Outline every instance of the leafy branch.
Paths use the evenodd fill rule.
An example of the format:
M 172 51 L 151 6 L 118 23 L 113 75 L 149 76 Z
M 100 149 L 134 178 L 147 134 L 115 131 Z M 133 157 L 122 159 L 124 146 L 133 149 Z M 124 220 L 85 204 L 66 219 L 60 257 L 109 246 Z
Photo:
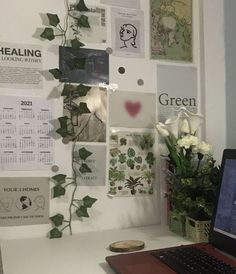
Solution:
M 69 16 L 73 17 L 70 13 L 70 9 L 69 5 L 68 0 L 66 0 L 66 9 L 67 9 L 65 21 L 65 26 L 61 26 L 61 21 L 58 15 L 57 14 L 49 13 L 46 14 L 48 19 L 49 25 L 50 26 L 45 27 L 43 31 L 40 35 L 40 37 L 46 39 L 50 41 L 54 40 L 57 36 L 62 38 L 62 45 L 65 46 L 68 41 L 67 36 L 69 21 Z M 88 11 L 89 11 L 84 2 L 84 0 L 80 0 L 78 4 L 74 6 L 74 10 L 78 12 L 79 14 L 78 19 L 76 16 L 76 25 L 80 28 L 90 28 L 90 24 L 89 23 L 88 18 L 84 13 Z M 79 48 L 85 45 L 80 41 L 79 36 L 75 36 L 75 38 L 69 41 L 72 48 Z
M 81 199 L 77 199 L 76 196 L 77 186 L 75 169 L 73 163 L 73 177 L 68 179 L 67 175 L 62 174 L 58 174 L 52 177 L 51 179 L 55 185 L 52 190 L 53 192 L 53 198 L 58 198 L 65 195 L 67 188 L 73 187 L 73 189 L 70 201 L 69 210 L 69 215 L 67 220 L 63 215 L 59 213 L 49 218 L 54 226 L 49 232 L 49 236 L 51 239 L 56 238 L 61 238 L 65 229 L 69 229 L 71 235 L 72 233 L 72 221 L 74 214 L 79 218 L 84 218 L 82 217 L 89 218 L 88 209 L 98 200 L 87 195 Z M 73 151 L 73 155 L 77 154 L 76 155 L 76 160 L 77 158 L 76 164 L 80 165 L 79 171 L 81 174 L 88 173 L 92 172 L 88 166 L 85 161 L 92 153 L 84 148 L 79 149 L 79 151 L 75 153 L 75 142 L 74 144 Z

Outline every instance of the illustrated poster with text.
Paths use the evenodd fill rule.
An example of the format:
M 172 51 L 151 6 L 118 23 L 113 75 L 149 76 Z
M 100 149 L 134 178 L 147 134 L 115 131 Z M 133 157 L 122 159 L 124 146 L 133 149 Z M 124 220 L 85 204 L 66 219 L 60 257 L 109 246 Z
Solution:
M 111 129 L 110 136 L 109 161 L 109 195 L 116 196 L 131 196 L 153 194 L 153 181 L 155 177 L 155 171 L 154 141 L 154 133 L 151 131 L 140 132 L 116 131 L 115 129 Z
M 43 80 L 40 71 L 42 71 L 42 47 L 39 45 L 35 45 L 8 43 L 0 42 L 0 87 L 8 88 L 27 89 L 42 89 Z
M 50 133 L 53 129 L 52 123 L 50 123 L 53 118 L 53 102 L 44 98 L 34 97 L 2 96 L 0 98 L 0 170 L 42 170 L 49 169 L 54 163 L 54 141 Z
M 176 114 L 180 107 L 186 107 L 190 111 L 194 113 L 198 112 L 197 84 L 197 72 L 196 68 L 179 66 L 173 66 L 157 65 L 157 87 L 158 101 L 157 105 L 158 113 L 158 122 L 165 122 L 167 119 Z
M 23 178 L 5 177 L 0 178 L 0 226 L 14 226 L 23 225 L 40 224 L 44 224 L 48 223 L 49 219 L 49 179 L 44 177 L 40 178 L 29 178 L 31 177 Z

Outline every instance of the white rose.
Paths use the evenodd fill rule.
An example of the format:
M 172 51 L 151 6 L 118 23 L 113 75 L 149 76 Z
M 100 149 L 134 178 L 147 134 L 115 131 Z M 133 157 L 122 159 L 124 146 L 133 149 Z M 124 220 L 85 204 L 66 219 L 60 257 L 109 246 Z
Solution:
M 160 135 L 164 137 L 168 137 L 170 135 L 168 130 L 166 126 L 162 123 L 161 122 L 157 124 L 156 127 L 157 130 Z
M 199 143 L 199 139 L 195 136 L 191 135 L 187 135 L 183 137 L 177 141 L 178 146 L 181 147 L 185 147 L 183 148 L 188 149 L 192 146 L 197 146 Z
M 204 155 L 211 154 L 211 153 L 213 149 L 212 145 L 209 144 L 203 141 L 198 145 L 198 152 Z

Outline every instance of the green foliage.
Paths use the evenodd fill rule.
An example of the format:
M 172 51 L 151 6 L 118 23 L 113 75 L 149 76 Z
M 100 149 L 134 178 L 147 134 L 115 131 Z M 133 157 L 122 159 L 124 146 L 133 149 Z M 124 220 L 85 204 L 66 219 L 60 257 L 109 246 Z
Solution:
M 154 165 L 155 160 L 155 156 L 154 156 L 153 152 L 148 152 L 148 153 L 145 159 L 147 163 L 148 163 L 150 168 Z
M 55 185 L 57 186 L 53 187 L 53 198 L 56 198 L 64 195 L 66 190 L 65 189 L 65 188 L 60 185 Z
M 59 229 L 55 227 L 54 229 L 53 227 L 53 229 L 49 231 L 49 237 L 50 239 L 61 238 L 63 234 Z
M 145 134 L 142 136 L 140 138 L 139 144 L 142 150 L 147 150 L 153 147 L 155 141 L 152 135 L 148 133 L 146 134 Z
M 64 218 L 65 217 L 61 214 L 56 214 L 58 215 L 55 215 L 51 217 L 50 218 L 50 219 L 55 226 L 57 227 L 63 224 Z
M 89 215 L 87 211 L 87 207 L 83 206 L 79 206 L 81 207 L 76 210 L 76 214 L 79 218 L 84 217 L 89 217 Z
M 93 171 L 86 165 L 88 164 L 82 163 L 80 168 L 79 169 L 80 172 L 83 173 L 90 173 Z
M 135 150 L 132 148 L 128 148 L 128 152 L 127 153 L 129 157 L 134 157 L 135 155 Z
M 81 41 L 80 42 L 78 38 L 74 38 L 76 39 L 73 39 L 69 42 L 71 42 L 71 47 L 77 49 L 85 46 Z
M 89 11 L 89 10 L 85 4 L 84 0 L 80 0 L 79 2 L 75 7 L 75 9 L 82 12 L 86 12 Z
M 90 28 L 90 23 L 89 25 L 88 17 L 84 15 L 81 15 L 79 19 L 77 21 L 78 26 L 81 28 Z
M 59 69 L 55 68 L 53 69 L 49 69 L 49 72 L 53 75 L 55 79 L 61 79 L 62 75 L 62 73 Z
M 60 22 L 60 20 L 57 14 L 55 14 L 47 13 L 47 16 L 49 20 L 49 24 L 52 26 L 56 27 Z
M 84 206 L 88 208 L 91 208 L 93 204 L 98 200 L 96 199 L 91 197 L 87 195 L 88 196 L 86 196 L 83 198 Z
M 42 33 L 40 34 L 40 38 L 41 37 L 50 41 L 54 39 L 55 39 L 54 30 L 51 28 L 46 27 Z

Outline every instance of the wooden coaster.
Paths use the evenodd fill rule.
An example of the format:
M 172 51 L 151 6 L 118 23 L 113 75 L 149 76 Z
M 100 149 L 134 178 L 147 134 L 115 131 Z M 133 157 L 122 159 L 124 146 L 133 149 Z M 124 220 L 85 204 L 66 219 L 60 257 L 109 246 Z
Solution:
M 110 250 L 114 252 L 131 252 L 140 250 L 144 248 L 144 243 L 143 241 L 135 240 L 126 240 L 122 241 L 119 241 L 112 243 L 109 247 Z

